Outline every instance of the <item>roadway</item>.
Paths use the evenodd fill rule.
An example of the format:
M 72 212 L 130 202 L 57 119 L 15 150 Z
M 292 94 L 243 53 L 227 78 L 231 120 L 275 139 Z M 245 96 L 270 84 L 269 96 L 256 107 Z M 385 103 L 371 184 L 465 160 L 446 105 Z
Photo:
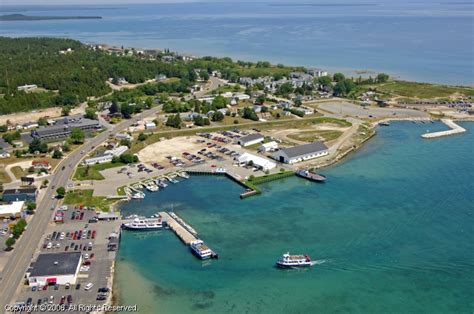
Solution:
M 79 148 L 68 155 L 56 168 L 54 173 L 51 177 L 49 185 L 43 197 L 38 203 L 36 212 L 27 229 L 14 246 L 14 250 L 1 274 L 0 283 L 0 309 L 4 309 L 6 305 L 17 300 L 12 300 L 16 292 L 24 277 L 25 272 L 28 267 L 35 252 L 53 214 L 51 207 L 57 205 L 58 200 L 52 198 L 56 193 L 56 189 L 61 186 L 66 186 L 68 180 L 72 175 L 76 167 L 83 157 L 97 146 L 108 139 L 110 134 L 115 134 L 124 130 L 141 119 L 154 115 L 160 111 L 161 106 L 142 112 L 131 119 L 123 121 L 110 129 L 87 141 Z

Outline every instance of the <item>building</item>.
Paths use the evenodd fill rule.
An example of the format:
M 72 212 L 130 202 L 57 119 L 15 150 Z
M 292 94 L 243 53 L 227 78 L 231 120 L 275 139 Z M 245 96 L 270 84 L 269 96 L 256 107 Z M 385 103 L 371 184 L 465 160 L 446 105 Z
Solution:
M 273 162 L 265 158 L 248 153 L 243 153 L 242 155 L 238 157 L 238 161 L 240 165 L 248 165 L 250 161 L 251 163 L 252 161 L 253 165 L 265 171 L 270 170 L 276 167 L 276 163 Z
M 264 152 L 262 153 L 270 152 L 274 151 L 278 149 L 278 143 L 274 141 L 270 141 L 272 142 L 264 143 L 262 144 L 259 149 L 259 152 Z
M 101 128 L 99 121 L 95 120 L 88 119 L 82 118 L 76 119 L 67 119 L 57 120 L 55 125 L 41 127 L 37 129 L 31 131 L 31 136 L 34 138 L 38 138 L 42 140 L 53 140 L 60 139 L 68 137 L 71 133 L 71 129 L 78 128 L 84 131 L 93 131 L 97 130 Z
M 145 125 L 145 129 L 156 129 L 156 124 L 153 122 L 146 122 Z
M 61 253 L 44 253 L 39 255 L 37 259 L 32 265 L 32 266 L 27 272 L 27 279 L 30 286 L 60 285 L 71 284 L 75 284 L 77 279 L 82 261 L 82 252 L 63 252 Z
M 315 68 L 314 68 L 307 69 L 306 73 L 314 77 L 318 77 L 327 76 L 328 74 L 328 72 L 321 69 Z
M 277 151 L 273 154 L 273 158 L 277 161 L 290 164 L 328 155 L 328 149 L 326 145 L 322 142 L 313 142 L 313 143 L 301 145 L 289 148 L 285 148 Z
M 110 162 L 112 161 L 114 157 L 118 157 L 122 155 L 124 152 L 128 150 L 128 146 L 123 145 L 109 150 L 107 150 L 103 153 L 94 157 L 86 159 L 83 162 L 84 165 L 91 165 L 105 163 Z
M 24 130 L 25 129 L 31 129 L 39 127 L 39 124 L 36 122 L 30 122 L 23 125 Z
M 102 212 L 98 214 L 97 219 L 99 220 L 108 221 L 113 220 L 117 220 L 120 218 L 114 213 L 110 213 Z
M 27 92 L 32 91 L 36 89 L 37 89 L 37 85 L 33 84 L 28 85 L 27 83 L 27 85 L 19 86 L 17 88 L 18 91 L 22 91 Z
M 133 136 L 130 135 L 125 133 L 119 133 L 115 135 L 115 139 L 120 140 L 126 140 L 131 141 L 133 140 Z
M 30 187 L 28 188 L 6 189 L 3 193 L 3 201 L 7 202 L 24 201 L 28 201 L 35 202 L 36 200 L 37 193 L 38 193 L 36 188 L 34 187 Z
M 258 133 L 253 133 L 255 134 L 251 134 L 242 137 L 237 140 L 237 143 L 243 147 L 245 147 L 260 143 L 264 141 L 264 136 Z
M 32 161 L 32 165 L 34 169 L 38 171 L 41 170 L 45 169 L 46 170 L 50 170 L 51 168 L 51 166 L 49 162 L 47 161 Z
M 4 204 L 0 205 L 0 218 L 8 218 L 13 216 L 15 217 L 19 217 L 21 216 L 21 212 L 24 206 L 25 201 L 15 201 L 8 204 Z

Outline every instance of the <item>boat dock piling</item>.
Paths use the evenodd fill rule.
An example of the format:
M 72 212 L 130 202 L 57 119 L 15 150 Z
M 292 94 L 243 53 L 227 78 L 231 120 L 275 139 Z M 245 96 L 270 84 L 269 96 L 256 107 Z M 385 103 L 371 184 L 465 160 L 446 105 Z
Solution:
M 190 245 L 191 242 L 197 240 L 197 238 L 187 230 L 172 217 L 167 213 L 165 212 L 159 212 L 159 214 L 169 227 L 181 240 L 181 241 L 187 245 Z
M 450 130 L 428 133 L 421 135 L 423 138 L 428 139 L 440 137 L 445 136 L 458 134 L 462 133 L 466 131 L 465 129 L 458 125 L 450 119 L 441 119 L 442 122 L 450 128 Z

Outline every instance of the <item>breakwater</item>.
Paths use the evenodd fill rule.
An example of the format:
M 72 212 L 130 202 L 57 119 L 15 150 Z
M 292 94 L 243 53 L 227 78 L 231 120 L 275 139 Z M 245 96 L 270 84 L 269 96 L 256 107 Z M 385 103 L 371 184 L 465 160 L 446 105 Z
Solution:
M 441 119 L 441 123 L 442 122 L 450 128 L 450 130 L 428 133 L 421 135 L 422 138 L 429 139 L 446 136 L 459 134 L 462 133 L 466 132 L 466 130 L 460 126 L 456 124 L 453 120 L 449 119 Z

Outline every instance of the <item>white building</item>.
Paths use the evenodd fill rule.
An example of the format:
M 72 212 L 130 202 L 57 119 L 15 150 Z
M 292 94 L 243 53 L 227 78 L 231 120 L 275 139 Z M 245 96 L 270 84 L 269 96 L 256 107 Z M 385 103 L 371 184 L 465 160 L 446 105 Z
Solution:
M 60 285 L 71 284 L 75 284 L 77 279 L 82 261 L 82 252 L 62 252 L 60 253 L 44 253 L 39 255 L 36 261 L 31 268 L 27 270 L 27 279 L 30 286 L 41 286 L 57 284 Z
M 156 124 L 153 122 L 146 122 L 145 125 L 145 129 L 154 129 L 156 128 Z
M 274 151 L 278 149 L 278 143 L 274 141 L 270 141 L 272 142 L 264 143 L 262 144 L 259 149 L 260 152 L 270 152 Z
M 291 164 L 303 161 L 328 155 L 329 152 L 327 147 L 324 143 L 320 142 L 316 142 L 308 144 L 301 145 L 289 148 L 285 148 L 277 151 L 272 155 L 274 159 L 280 162 L 287 163 Z
M 247 165 L 251 160 L 253 164 L 253 165 L 260 168 L 265 171 L 270 170 L 276 167 L 276 163 L 265 158 L 248 153 L 243 153 L 242 155 L 238 157 L 238 161 L 240 165 Z
M 239 100 L 246 100 L 250 99 L 250 96 L 246 94 L 242 93 L 235 93 L 233 96 L 233 97 L 238 99 Z
M 102 154 L 85 160 L 83 162 L 84 165 L 91 165 L 104 163 L 111 162 L 113 158 L 113 157 L 117 157 L 121 156 L 124 152 L 128 150 L 128 146 L 120 146 L 118 147 L 113 149 L 107 150 Z
M 258 133 L 253 133 L 255 134 L 251 134 L 242 137 L 237 140 L 237 143 L 243 147 L 245 147 L 260 143 L 264 141 L 264 136 Z
M 119 133 L 115 135 L 115 139 L 120 140 L 126 140 L 131 141 L 133 140 L 133 136 L 130 135 L 126 133 Z
M 307 72 L 308 74 L 314 77 L 318 77 L 327 76 L 328 74 L 328 72 L 324 70 L 316 68 L 311 68 L 307 70 Z
M 37 90 L 37 85 L 33 84 L 28 85 L 18 86 L 17 89 L 18 91 L 22 91 L 26 92 L 35 90 L 36 88 Z
M 0 218 L 7 218 L 12 216 L 19 217 L 21 216 L 21 212 L 23 208 L 25 202 L 23 201 L 15 201 L 8 204 L 4 204 L 0 205 Z

